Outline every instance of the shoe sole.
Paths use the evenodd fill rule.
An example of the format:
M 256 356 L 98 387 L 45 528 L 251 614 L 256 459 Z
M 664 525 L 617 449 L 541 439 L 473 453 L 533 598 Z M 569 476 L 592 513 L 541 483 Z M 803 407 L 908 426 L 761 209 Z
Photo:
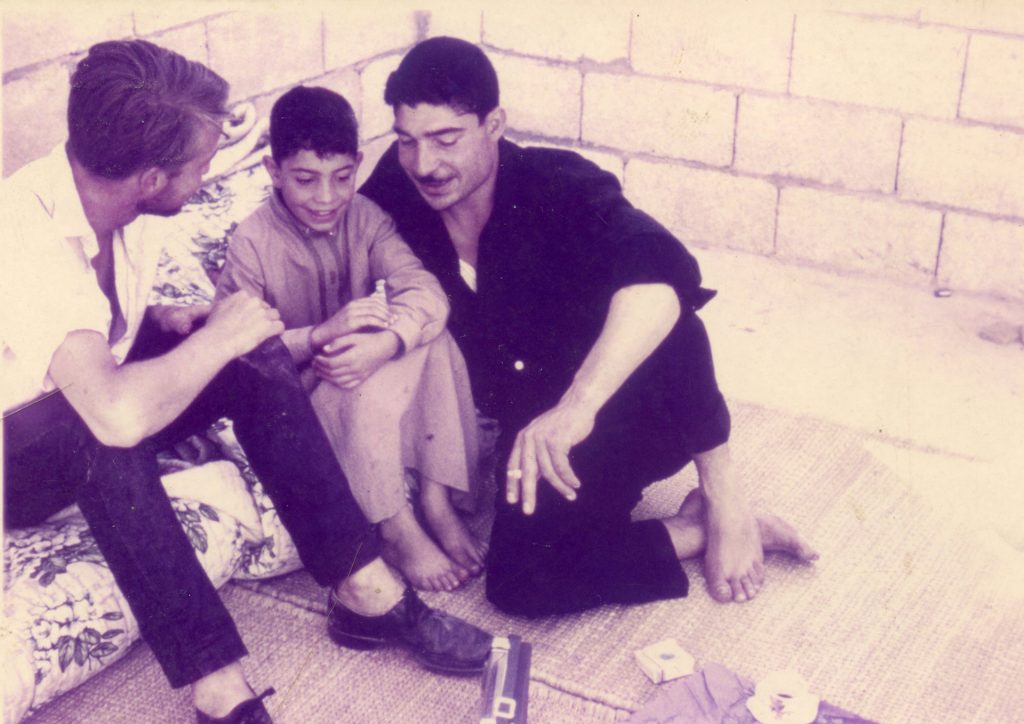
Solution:
M 363 637 L 329 629 L 328 632 L 329 636 L 334 643 L 342 647 L 357 650 L 373 650 L 390 646 L 404 649 L 424 668 L 434 673 L 452 676 L 468 677 L 482 674 L 484 670 L 484 664 L 472 668 L 464 667 L 460 668 L 440 665 L 403 645 L 375 638 Z

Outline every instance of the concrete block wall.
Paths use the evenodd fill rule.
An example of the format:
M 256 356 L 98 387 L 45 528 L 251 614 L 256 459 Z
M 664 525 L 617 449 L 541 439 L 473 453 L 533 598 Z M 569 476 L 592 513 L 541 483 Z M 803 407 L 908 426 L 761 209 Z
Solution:
M 103 13 L 68 12 L 59 4 L 35 10 L 27 6 L 5 9 L 3 16 L 3 172 L 5 177 L 29 161 L 44 154 L 66 137 L 66 106 L 68 82 L 73 69 L 92 44 L 107 39 L 144 38 L 211 66 L 231 84 L 231 102 L 253 101 L 261 115 L 267 115 L 279 94 L 298 83 L 323 85 L 342 93 L 352 104 L 360 120 L 367 158 L 361 170 L 365 176 L 387 146 L 392 114 L 382 101 L 384 81 L 406 51 L 423 36 L 428 13 L 406 6 L 374 8 L 368 3 L 345 5 L 343 12 L 301 3 L 284 11 L 281 5 L 268 3 L 229 7 L 215 2 L 183 4 L 166 10 L 145 10 L 121 3 L 99 5 Z
M 726 247 L 849 273 L 869 274 L 898 281 L 1024 299 L 1024 4 L 1014 0 L 822 0 L 646 3 L 638 10 L 612 3 L 485 5 L 440 0 L 425 6 L 356 3 L 330 8 L 301 4 L 277 13 L 273 4 L 223 10 L 214 2 L 163 11 L 116 8 L 93 15 L 8 9 L 4 19 L 4 174 L 44 152 L 64 135 L 62 118 L 68 72 L 91 43 L 108 37 L 146 37 L 209 64 L 232 83 L 234 100 L 252 99 L 264 113 L 279 93 L 296 82 L 325 84 L 347 95 L 360 115 L 367 171 L 390 141 L 391 114 L 381 101 L 384 80 L 411 44 L 426 36 L 448 34 L 481 44 L 497 66 L 514 141 L 576 149 L 622 179 L 628 196 L 694 247 Z
M 579 150 L 622 177 L 629 199 L 668 225 L 687 245 L 732 248 L 847 273 L 868 274 L 914 285 L 944 287 L 1024 300 L 1024 4 L 1015 0 L 849 0 L 789 2 L 703 2 L 684 0 L 671 6 L 646 4 L 637 11 L 606 2 L 597 13 L 540 4 L 479 12 L 480 34 L 467 37 L 482 44 L 498 66 L 514 139 Z M 428 32 L 449 19 L 437 12 L 428 19 Z

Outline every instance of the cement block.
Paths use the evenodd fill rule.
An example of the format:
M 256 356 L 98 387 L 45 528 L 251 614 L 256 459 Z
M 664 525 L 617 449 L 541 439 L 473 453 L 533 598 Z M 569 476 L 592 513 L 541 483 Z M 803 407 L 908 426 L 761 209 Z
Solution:
M 231 98 L 237 100 L 247 98 L 318 76 L 324 72 L 322 53 L 322 25 L 320 13 L 302 10 L 296 10 L 288 13 L 240 12 L 214 18 L 208 22 L 208 38 L 211 67 L 223 76 L 231 85 Z
M 193 3 L 184 2 L 174 4 L 150 5 L 144 8 L 138 8 L 133 12 L 135 33 L 140 36 L 145 36 L 168 29 L 195 23 L 204 19 L 218 14 L 218 6 L 208 4 L 200 5 Z
M 1024 218 L 1024 134 L 988 128 L 920 119 L 909 119 L 905 128 L 898 183 L 899 195 L 907 199 L 932 202 L 997 214 Z
M 475 43 L 480 43 L 482 36 L 482 8 L 457 2 L 452 2 L 440 5 L 434 4 L 430 12 L 427 25 L 427 37 L 433 37 L 446 36 L 459 38 Z
M 946 219 L 939 265 L 938 280 L 942 286 L 994 294 L 1024 300 L 1024 222 L 1014 223 L 949 212 Z
M 361 146 L 361 151 L 363 154 L 363 160 L 357 172 L 357 189 L 367 179 L 374 169 L 381 157 L 394 140 L 392 136 L 388 136 L 380 137 Z
M 513 133 L 508 134 L 509 139 L 523 147 L 538 147 L 551 148 L 570 151 L 578 154 L 594 163 L 603 170 L 607 171 L 615 175 L 621 185 L 623 184 L 625 164 L 622 157 L 616 154 L 578 147 L 569 143 L 558 143 L 519 138 Z
M 633 67 L 641 73 L 682 79 L 784 92 L 787 84 L 793 17 L 791 12 L 768 4 L 716 5 L 711 7 L 689 3 L 670 10 L 666 4 L 637 12 L 634 19 L 631 54 Z
M 367 140 L 386 134 L 390 134 L 394 121 L 393 109 L 384 103 L 384 89 L 388 77 L 397 67 L 402 57 L 400 53 L 377 59 L 362 70 L 361 79 L 363 106 L 361 137 Z
M 926 280 L 933 274 L 938 249 L 942 212 L 907 205 L 891 200 L 881 200 L 805 188 L 790 187 L 781 190 L 776 247 L 779 256 L 813 262 L 833 269 L 863 271 L 886 277 Z
M 607 62 L 628 58 L 629 48 L 630 13 L 628 9 L 610 4 L 599 12 L 572 4 L 548 3 L 495 4 L 486 8 L 483 17 L 483 40 L 486 45 L 523 54 L 569 61 L 575 61 L 584 58 L 601 62 Z
M 966 28 L 987 30 L 1020 35 L 1024 35 L 1024 5 L 1017 0 L 930 0 L 922 7 L 921 20 L 925 22 L 946 24 Z
M 955 117 L 966 47 L 966 34 L 955 30 L 933 27 L 922 27 L 858 17 L 824 13 L 799 13 L 796 22 L 790 91 L 794 94 L 947 118 Z
M 573 139 L 579 139 L 582 84 L 582 76 L 577 68 L 553 65 L 542 61 L 492 53 L 490 57 L 496 69 L 500 81 L 502 106 L 507 110 L 510 127 L 522 132 L 534 133 L 550 137 Z
M 1019 39 L 980 35 L 972 36 L 968 57 L 966 76 L 960 109 L 960 117 L 998 124 L 1012 125 L 1024 128 L 1024 38 Z
M 804 6 L 810 8 L 825 9 L 846 14 L 863 15 L 904 20 L 917 20 L 921 13 L 922 8 L 927 0 L 830 0 L 826 2 L 817 1 L 816 6 L 806 2 Z
M 327 69 L 335 69 L 398 50 L 404 51 L 417 40 L 416 11 L 388 4 L 346 3 L 336 5 L 324 6 L 324 43 Z
M 205 65 L 209 63 L 205 24 L 199 23 L 185 26 L 149 36 L 146 40 L 178 53 L 191 60 L 199 62 Z
M 901 120 L 894 114 L 786 97 L 762 97 L 747 94 L 740 96 L 735 167 L 745 171 L 809 179 L 850 189 L 893 191 L 899 147 Z
M 731 163 L 736 99 L 732 93 L 679 82 L 634 76 L 588 73 L 584 76 L 584 91 L 582 139 L 587 142 L 637 152 L 692 160 L 725 167 Z
M 719 172 L 630 159 L 626 167 L 626 194 L 632 203 L 653 216 L 668 227 L 685 243 L 723 247 L 767 254 L 772 254 L 777 191 L 774 186 L 764 181 Z
M 22 77 L 4 84 L 3 91 L 3 175 L 9 175 L 28 162 L 49 153 L 57 144 L 67 137 L 67 101 L 69 90 L 69 68 L 60 62 L 42 66 Z
M 120 10 L 114 7 L 107 8 L 102 12 L 70 12 L 59 4 L 50 4 L 44 9 L 35 10 L 24 7 L 4 10 L 2 26 L 3 64 L 5 72 L 38 62 L 85 51 L 94 44 L 101 41 L 131 37 L 133 32 L 132 14 L 130 10 Z

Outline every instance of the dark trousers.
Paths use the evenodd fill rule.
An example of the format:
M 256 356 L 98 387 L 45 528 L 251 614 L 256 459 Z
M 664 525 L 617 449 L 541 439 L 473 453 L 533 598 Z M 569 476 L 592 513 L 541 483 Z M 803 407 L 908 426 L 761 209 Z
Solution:
M 377 540 L 354 500 L 284 345 L 276 337 L 225 367 L 179 418 L 160 433 L 131 448 L 108 447 L 99 442 L 59 392 L 5 418 L 5 527 L 34 525 L 70 504 L 77 503 L 141 629 L 173 688 L 187 685 L 247 654 L 230 616 L 200 564 L 170 504 L 159 478 L 156 451 L 203 429 L 222 416 L 232 418 L 237 437 L 295 543 L 305 566 L 322 586 L 333 585 L 378 556 Z M 165 352 L 177 339 L 147 329 L 135 345 L 133 360 Z
M 631 523 L 630 516 L 647 485 L 675 474 L 691 460 L 693 454 L 713 448 L 729 439 L 730 417 L 715 380 L 709 342 L 702 323 L 693 313 L 683 316 L 667 338 L 612 397 L 598 415 L 591 435 L 570 452 L 570 463 L 582 483 L 575 502 L 568 502 L 545 481 L 539 481 L 536 512 L 528 517 L 504 500 L 505 467 L 519 426 L 504 430 L 499 450 L 497 509 L 487 566 L 487 596 L 496 606 L 510 613 L 529 616 L 572 613 L 605 604 L 632 604 L 685 596 L 689 585 L 676 557 L 667 530 L 656 519 Z

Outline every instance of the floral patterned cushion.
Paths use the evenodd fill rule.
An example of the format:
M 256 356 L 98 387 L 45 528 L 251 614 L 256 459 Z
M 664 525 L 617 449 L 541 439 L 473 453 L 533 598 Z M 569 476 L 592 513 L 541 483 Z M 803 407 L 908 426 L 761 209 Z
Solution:
M 81 514 L 74 508 L 38 527 L 8 531 L 4 548 L 4 595 L 5 631 L 1 645 L 8 683 L 4 704 L 4 721 L 16 722 L 29 711 L 76 686 L 123 655 L 139 636 L 138 626 Z M 162 460 L 163 481 L 177 516 L 210 580 L 218 587 L 240 572 L 249 578 L 295 570 L 300 565 L 290 540 L 275 540 L 276 518 L 257 483 L 248 482 L 235 461 L 221 460 L 196 465 L 180 460 Z M 223 423 L 210 433 L 217 440 L 230 437 L 230 427 Z M 272 523 L 270 534 L 261 527 L 264 518 Z

